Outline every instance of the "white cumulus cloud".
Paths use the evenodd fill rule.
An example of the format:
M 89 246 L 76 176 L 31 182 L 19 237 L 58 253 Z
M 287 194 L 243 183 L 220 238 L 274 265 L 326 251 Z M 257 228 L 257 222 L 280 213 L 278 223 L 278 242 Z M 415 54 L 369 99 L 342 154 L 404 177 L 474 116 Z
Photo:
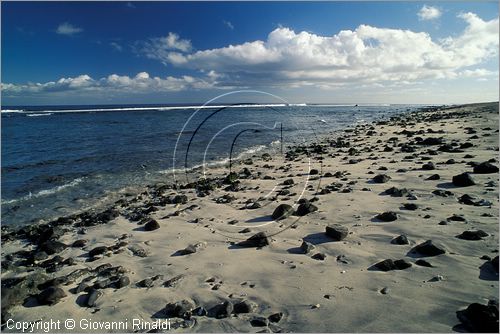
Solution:
M 125 75 L 112 74 L 106 77 L 95 79 L 86 74 L 75 77 L 64 78 L 54 81 L 43 83 L 31 83 L 20 85 L 5 83 L 1 84 L 2 92 L 5 96 L 20 96 L 28 94 L 40 94 L 58 92 L 115 92 L 120 93 L 135 94 L 157 92 L 174 92 L 189 89 L 201 89 L 213 87 L 217 82 L 217 76 L 212 72 L 203 77 L 195 78 L 191 76 L 185 76 L 177 77 L 169 76 L 162 78 L 156 76 L 152 77 L 146 72 L 141 72 L 132 77 Z
M 420 20 L 433 20 L 438 18 L 442 15 L 441 11 L 437 8 L 432 6 L 423 5 L 423 6 L 417 14 Z
M 280 27 L 269 33 L 266 40 L 259 40 L 218 48 L 187 53 L 166 51 L 162 53 L 156 53 L 156 58 L 164 63 L 193 70 L 208 71 L 214 70 L 224 76 L 230 85 L 266 84 L 273 85 L 289 84 L 295 86 L 316 84 L 321 85 L 331 85 L 343 82 L 410 81 L 423 79 L 452 78 L 458 76 L 465 67 L 477 65 L 486 60 L 497 55 L 499 34 L 498 18 L 488 21 L 483 20 L 474 13 L 463 13 L 458 16 L 467 24 L 465 30 L 457 36 L 437 41 L 432 39 L 429 33 L 398 29 L 379 28 L 367 25 L 360 25 L 354 30 L 343 30 L 331 36 L 323 36 L 304 31 L 297 32 L 285 27 Z
M 169 32 L 167 36 L 163 37 L 159 37 L 151 38 L 146 41 L 136 43 L 135 48 L 139 53 L 143 53 L 147 57 L 153 59 L 160 60 L 165 63 L 164 59 L 169 58 L 171 54 L 175 54 L 175 52 L 190 52 L 192 49 L 191 40 L 181 39 L 177 33 Z
M 57 27 L 56 32 L 57 34 L 66 35 L 70 36 L 81 32 L 83 31 L 83 29 L 75 26 L 67 22 L 63 22 L 65 23 L 62 23 Z

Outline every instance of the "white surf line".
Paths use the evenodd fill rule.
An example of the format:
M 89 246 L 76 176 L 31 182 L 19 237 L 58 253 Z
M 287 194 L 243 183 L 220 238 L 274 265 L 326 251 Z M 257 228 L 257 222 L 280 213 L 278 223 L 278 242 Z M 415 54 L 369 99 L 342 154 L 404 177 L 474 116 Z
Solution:
M 35 112 L 44 113 L 65 113 L 92 112 L 117 111 L 140 111 L 157 110 L 161 111 L 176 110 L 208 109 L 227 108 L 251 108 L 274 107 L 289 107 L 306 106 L 306 104 L 238 104 L 236 105 L 213 105 L 191 106 L 177 106 L 143 107 L 114 108 L 107 108 L 85 109 L 73 109 L 51 110 L 30 111 L 22 110 L 2 110 L 1 113 L 31 113 Z

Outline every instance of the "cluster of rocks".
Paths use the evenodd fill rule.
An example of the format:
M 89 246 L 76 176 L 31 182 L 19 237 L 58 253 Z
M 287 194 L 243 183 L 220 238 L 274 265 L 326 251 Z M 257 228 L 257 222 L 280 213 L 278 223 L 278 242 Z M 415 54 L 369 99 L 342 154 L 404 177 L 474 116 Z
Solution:
M 487 305 L 475 303 L 470 304 L 465 310 L 461 310 L 456 312 L 457 317 L 466 328 L 468 330 L 472 332 L 489 333 L 497 333 L 499 330 L 499 323 L 498 300 L 490 300 Z
M 24 303 L 33 298 L 37 301 L 39 305 L 53 305 L 68 297 L 62 287 L 75 283 L 79 279 L 83 277 L 76 287 L 70 290 L 73 294 L 79 295 L 85 293 L 83 300 L 82 306 L 91 307 L 95 306 L 97 299 L 103 295 L 102 289 L 120 289 L 130 284 L 130 278 L 125 274 L 129 271 L 121 266 L 114 267 L 108 263 L 99 266 L 92 270 L 88 269 L 78 269 L 66 275 L 52 278 L 38 272 L 32 274 L 24 277 L 2 280 L 2 321 L 10 316 L 9 310 L 17 305 Z
M 280 312 L 273 313 L 266 317 L 255 314 L 259 311 L 259 305 L 255 302 L 247 299 L 234 301 L 226 300 L 206 308 L 202 306 L 197 306 L 193 301 L 185 299 L 177 302 L 168 303 L 162 311 L 164 316 L 168 318 L 181 318 L 187 320 L 191 319 L 193 317 L 209 317 L 217 319 L 223 319 L 231 317 L 237 317 L 243 314 L 253 314 L 253 316 L 249 317 L 249 322 L 252 327 L 268 327 L 275 332 L 279 332 L 283 330 L 276 325 L 282 320 L 284 314 Z
M 397 260 L 387 259 L 382 261 L 375 264 L 374 267 L 382 271 L 401 270 L 403 270 L 411 267 L 413 265 L 403 259 Z
M 318 207 L 313 204 L 309 200 L 305 199 L 300 199 L 298 202 L 298 206 L 296 210 L 289 204 L 281 204 L 277 206 L 271 215 L 271 218 L 275 220 L 282 220 L 287 218 L 293 215 L 301 217 L 318 210 Z

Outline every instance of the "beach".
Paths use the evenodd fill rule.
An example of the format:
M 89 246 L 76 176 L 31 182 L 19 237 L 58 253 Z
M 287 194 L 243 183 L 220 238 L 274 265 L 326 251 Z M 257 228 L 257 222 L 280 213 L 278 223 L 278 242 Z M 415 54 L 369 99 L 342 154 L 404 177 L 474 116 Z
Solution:
M 446 107 L 431 107 L 394 115 L 387 119 L 352 126 L 307 144 L 287 148 L 284 156 L 257 153 L 252 157 L 234 162 L 231 175 L 225 166 L 189 173 L 178 172 L 171 181 L 146 187 L 139 193 L 123 193 L 115 203 L 103 208 L 66 215 L 42 224 L 2 226 L 2 329 L 7 332 L 20 332 L 21 323 L 38 321 L 41 333 L 45 325 L 55 332 L 166 332 L 174 330 L 184 332 L 448 332 L 498 329 L 498 303 L 496 319 L 473 316 L 465 309 L 474 302 L 495 308 L 494 300 L 498 300 L 498 176 L 498 102 Z M 67 319 L 75 320 L 73 329 Z

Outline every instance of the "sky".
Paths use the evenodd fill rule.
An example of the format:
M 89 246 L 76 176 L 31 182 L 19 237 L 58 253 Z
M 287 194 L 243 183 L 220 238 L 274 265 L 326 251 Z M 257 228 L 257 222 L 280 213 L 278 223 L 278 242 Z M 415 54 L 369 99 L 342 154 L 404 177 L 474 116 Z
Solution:
M 499 92 L 499 23 L 497 2 L 271 2 L 21 2 L 1 1 L 1 58 L 2 106 L 10 105 L 203 103 L 221 94 L 239 90 L 258 90 L 277 95 L 291 103 L 405 103 L 440 104 L 497 101 Z M 256 94 L 254 102 L 267 102 L 262 94 Z

